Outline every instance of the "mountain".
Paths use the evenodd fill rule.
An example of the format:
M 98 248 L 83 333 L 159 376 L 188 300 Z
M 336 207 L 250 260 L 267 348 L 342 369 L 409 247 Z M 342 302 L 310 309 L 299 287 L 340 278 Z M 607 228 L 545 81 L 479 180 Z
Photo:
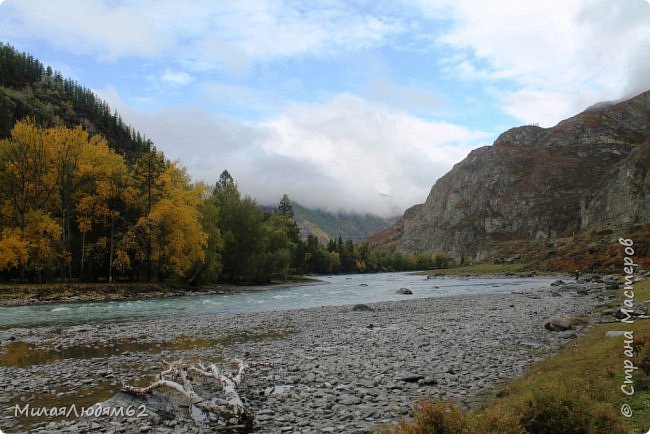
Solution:
M 634 149 L 630 154 L 618 163 L 614 169 L 605 178 L 597 188 L 592 190 L 585 200 L 581 212 L 581 220 L 582 226 L 598 230 L 612 229 L 618 225 L 640 224 L 648 221 L 650 214 L 650 140 L 646 140 L 643 144 Z
M 480 259 L 505 242 L 517 240 L 554 239 L 625 224 L 650 222 L 650 210 L 647 201 L 650 185 L 647 173 L 650 166 L 650 90 L 626 101 L 596 105 L 550 128 L 524 126 L 511 129 L 500 135 L 492 145 L 475 149 L 434 184 L 425 202 L 411 208 L 392 226 L 367 238 L 371 245 L 381 249 L 406 253 L 437 252 L 457 257 Z
M 355 243 L 367 236 L 387 228 L 396 219 L 389 219 L 370 214 L 336 213 L 337 214 L 318 209 L 310 209 L 293 202 L 294 218 L 301 230 L 302 235 L 306 238 L 309 235 L 314 235 L 322 241 L 326 243 L 330 239 L 337 240 L 340 236 L 344 240 L 352 239 Z
M 110 147 L 125 157 L 127 161 L 133 162 L 139 154 L 152 146 L 151 142 L 138 132 L 124 123 L 117 112 L 112 112 L 107 103 L 99 98 L 90 90 L 69 79 L 63 77 L 61 73 L 45 66 L 31 55 L 19 52 L 9 45 L 0 43 L 0 139 L 8 137 L 16 121 L 29 117 L 34 118 L 40 126 L 64 125 L 71 128 L 81 124 L 90 134 L 100 134 L 105 137 Z

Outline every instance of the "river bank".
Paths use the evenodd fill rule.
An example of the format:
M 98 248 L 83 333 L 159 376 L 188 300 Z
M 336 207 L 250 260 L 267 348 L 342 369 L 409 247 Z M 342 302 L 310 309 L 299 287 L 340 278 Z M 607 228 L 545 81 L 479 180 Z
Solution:
M 0 285 L 0 307 L 7 307 L 61 303 L 72 303 L 135 300 L 170 297 L 235 293 L 247 291 L 258 291 L 273 288 L 280 288 L 303 284 L 321 283 L 318 279 L 306 277 L 292 278 L 285 282 L 278 282 L 261 285 L 238 285 L 227 283 L 200 286 L 148 283 L 69 283 Z
M 62 303 L 73 303 L 155 299 L 159 298 L 200 295 L 224 294 L 286 288 L 294 286 L 323 283 L 327 276 L 313 276 L 294 276 L 287 280 L 254 285 L 238 285 L 230 283 L 217 283 L 208 285 L 192 286 L 184 284 L 164 283 L 61 283 L 37 284 L 22 283 L 10 284 L 0 284 L 0 307 L 10 307 Z M 412 274 L 432 277 L 441 276 L 461 276 L 471 278 L 479 277 L 488 278 L 550 276 L 557 276 L 561 273 L 525 271 L 519 271 L 519 267 L 508 266 L 504 267 L 490 265 L 488 266 L 468 266 L 455 268 L 412 272 Z M 377 275 L 383 273 L 371 273 L 367 276 Z
M 206 315 L 121 323 L 5 330 L 0 332 L 4 352 L 0 365 L 0 403 L 5 410 L 1 427 L 13 432 L 30 425 L 33 432 L 98 431 L 123 432 L 200 432 L 185 411 L 172 416 L 160 410 L 152 417 L 72 419 L 55 421 L 14 417 L 16 405 L 49 406 L 88 405 L 111 398 L 123 383 L 147 385 L 162 366 L 162 360 L 200 360 L 221 363 L 238 357 L 254 364 L 240 393 L 256 414 L 256 432 L 365 432 L 377 425 L 397 422 L 421 396 L 448 396 L 465 406 L 472 406 L 506 380 L 521 375 L 530 364 L 543 359 L 580 333 L 580 328 L 559 333 L 546 330 L 543 322 L 551 316 L 589 317 L 593 306 L 616 295 L 599 284 L 585 284 L 579 294 L 575 286 L 543 288 L 515 293 L 455 296 L 368 304 L 372 311 L 353 311 L 352 306 L 333 306 L 290 311 L 229 315 Z

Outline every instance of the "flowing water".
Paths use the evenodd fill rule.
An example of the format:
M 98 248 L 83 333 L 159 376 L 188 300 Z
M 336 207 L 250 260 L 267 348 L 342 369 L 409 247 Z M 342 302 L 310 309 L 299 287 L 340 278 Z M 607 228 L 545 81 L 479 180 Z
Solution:
M 210 314 L 232 314 L 250 312 L 299 309 L 329 305 L 339 305 L 455 295 L 518 291 L 547 286 L 555 279 L 547 278 L 512 278 L 440 277 L 428 279 L 424 276 L 407 273 L 382 273 L 373 274 L 339 275 L 319 278 L 323 283 L 297 285 L 225 294 L 198 295 L 129 301 L 68 303 L 13 307 L 0 307 L 0 328 L 21 327 L 33 327 L 47 325 L 69 325 L 87 323 L 121 321 L 183 315 Z M 403 287 L 411 289 L 414 295 L 397 294 L 397 290 Z

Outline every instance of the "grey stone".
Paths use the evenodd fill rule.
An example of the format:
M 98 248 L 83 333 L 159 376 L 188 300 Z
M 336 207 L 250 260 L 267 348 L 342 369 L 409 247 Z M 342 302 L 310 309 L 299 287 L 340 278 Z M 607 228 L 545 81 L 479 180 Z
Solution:
M 337 402 L 340 402 L 339 403 L 347 406 L 360 404 L 363 402 L 360 398 L 353 395 L 345 394 L 343 394 L 338 397 Z
M 412 373 L 407 373 L 401 375 L 396 378 L 397 381 L 400 381 L 410 383 L 416 383 L 420 380 L 424 379 L 426 377 L 423 375 Z
M 548 330 L 556 332 L 568 330 L 572 327 L 571 319 L 566 317 L 555 316 L 550 318 L 544 322 L 544 327 Z
M 569 330 L 561 332 L 558 333 L 558 337 L 562 339 L 575 339 L 577 338 L 577 334 L 573 331 L 572 330 Z
M 623 335 L 627 332 L 623 331 L 608 331 L 607 333 L 606 331 L 605 337 L 612 337 L 625 336 Z

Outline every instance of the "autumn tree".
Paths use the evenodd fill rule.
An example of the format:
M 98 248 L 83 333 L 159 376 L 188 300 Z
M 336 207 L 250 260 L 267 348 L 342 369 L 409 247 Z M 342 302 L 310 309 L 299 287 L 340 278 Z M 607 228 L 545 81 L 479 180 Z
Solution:
M 54 149 L 48 145 L 47 136 L 45 132 L 37 126 L 33 120 L 27 119 L 16 124 L 11 132 L 11 138 L 0 141 L 0 188 L 3 201 L 2 214 L 5 225 L 14 226 L 23 230 L 27 223 L 26 215 L 33 210 L 51 210 L 56 200 L 57 182 L 55 167 Z
M 81 155 L 88 143 L 89 137 L 87 132 L 79 126 L 73 129 L 62 127 L 51 128 L 46 130 L 46 139 L 53 150 L 55 162 L 55 170 L 58 198 L 56 213 L 61 225 L 61 230 L 65 273 L 68 279 L 72 279 L 72 237 L 74 218 L 74 193 L 77 187 L 77 172 Z
M 110 148 L 104 139 L 95 135 L 85 147 L 79 162 L 79 167 L 77 174 L 80 187 L 77 192 L 76 201 L 77 220 L 80 231 L 84 234 L 94 226 L 101 226 L 107 231 L 102 235 L 107 241 L 97 246 L 105 245 L 108 251 L 107 278 L 110 283 L 114 280 L 113 269 L 115 256 L 116 234 L 116 226 L 128 227 L 128 222 L 119 219 L 126 207 L 134 203 L 135 192 L 132 186 L 129 172 L 123 158 Z M 83 247 L 85 250 L 85 238 Z
M 195 186 L 191 184 L 189 176 L 184 168 L 179 167 L 177 163 L 171 163 L 160 176 L 160 183 L 162 192 L 161 199 L 153 204 L 149 215 L 142 218 L 151 222 L 153 229 L 153 259 L 157 261 L 158 265 L 159 280 L 163 280 L 170 273 L 174 273 L 182 277 L 188 272 L 194 263 L 204 261 L 204 249 L 207 244 L 208 237 L 202 228 L 198 207 L 202 200 L 204 186 L 200 185 Z
M 57 179 L 55 167 L 55 149 L 50 146 L 46 132 L 38 127 L 33 120 L 28 119 L 17 123 L 12 130 L 10 138 L 0 141 L 0 195 L 3 226 L 9 230 L 3 231 L 3 243 L 13 255 L 9 254 L 4 263 L 5 268 L 20 266 L 22 278 L 26 270 L 36 272 L 40 282 L 49 263 L 55 260 L 59 253 L 57 244 L 48 240 L 40 240 L 39 235 L 51 237 L 56 240 L 60 237 L 61 229 L 60 224 L 54 220 L 51 213 L 57 200 Z
M 28 247 L 29 247 L 19 230 L 12 228 L 5 228 L 0 235 L 0 270 L 23 269 L 29 257 Z

